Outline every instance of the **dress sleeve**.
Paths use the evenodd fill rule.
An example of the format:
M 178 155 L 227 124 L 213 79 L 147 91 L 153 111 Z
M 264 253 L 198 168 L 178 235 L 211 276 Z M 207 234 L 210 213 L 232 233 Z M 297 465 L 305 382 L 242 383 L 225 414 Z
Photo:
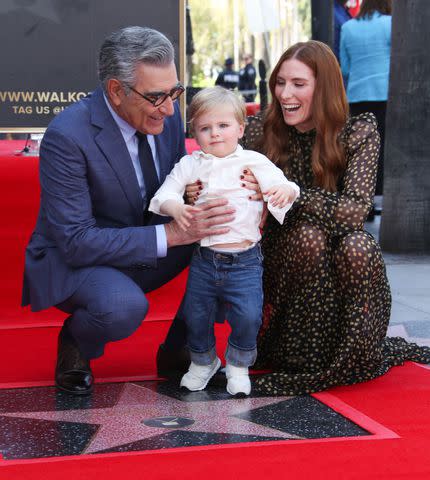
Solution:
M 301 214 L 304 219 L 311 223 L 316 225 L 328 234 L 335 236 L 341 236 L 353 231 L 362 230 L 365 220 L 372 205 L 376 181 L 377 162 L 379 151 L 380 139 L 374 114 L 364 114 L 354 118 L 346 129 L 344 137 L 347 162 L 346 170 L 341 182 L 338 192 L 329 192 L 317 187 L 303 190 L 299 201 L 302 205 Z

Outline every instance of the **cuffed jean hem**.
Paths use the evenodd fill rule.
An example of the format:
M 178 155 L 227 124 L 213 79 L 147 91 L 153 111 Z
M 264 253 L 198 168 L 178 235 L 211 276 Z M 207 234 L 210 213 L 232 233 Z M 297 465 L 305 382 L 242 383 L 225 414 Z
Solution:
M 199 365 L 205 366 L 207 365 L 211 365 L 215 360 L 217 356 L 215 348 L 213 347 L 212 349 L 206 352 L 198 352 L 192 351 L 189 347 L 190 357 L 191 361 L 196 364 Z
M 229 343 L 227 347 L 225 355 L 226 363 L 238 367 L 247 367 L 251 366 L 255 363 L 257 355 L 257 350 L 258 349 L 254 348 L 250 350 L 246 350 L 240 349 L 234 346 Z

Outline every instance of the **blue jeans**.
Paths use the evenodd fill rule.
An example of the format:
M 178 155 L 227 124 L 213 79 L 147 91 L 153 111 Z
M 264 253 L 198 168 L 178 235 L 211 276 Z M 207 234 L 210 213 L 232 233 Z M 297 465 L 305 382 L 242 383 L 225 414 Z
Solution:
M 208 365 L 213 362 L 216 356 L 214 326 L 217 310 L 222 305 L 225 310 L 227 320 L 232 330 L 228 340 L 228 345 L 225 357 L 228 364 L 240 367 L 247 367 L 252 365 L 255 361 L 257 353 L 256 344 L 257 335 L 261 324 L 263 299 L 262 282 L 262 257 L 260 245 L 258 244 L 252 248 L 243 252 L 233 253 L 217 252 L 204 247 L 197 246 L 192 257 L 184 303 L 184 316 L 187 327 L 187 340 L 192 362 L 201 365 Z

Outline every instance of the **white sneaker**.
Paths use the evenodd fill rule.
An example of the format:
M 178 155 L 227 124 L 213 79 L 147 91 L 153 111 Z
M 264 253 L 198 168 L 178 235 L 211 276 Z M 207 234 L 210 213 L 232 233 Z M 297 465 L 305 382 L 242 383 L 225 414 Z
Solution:
M 226 366 L 227 392 L 232 395 L 236 395 L 240 394 L 245 395 L 249 395 L 251 391 L 251 384 L 249 376 L 247 367 L 238 367 L 228 364 Z
M 185 387 L 191 391 L 196 391 L 203 390 L 207 385 L 209 381 L 218 370 L 221 365 L 220 358 L 216 357 L 212 364 L 203 366 L 191 362 L 188 372 L 183 376 L 180 382 L 180 387 Z

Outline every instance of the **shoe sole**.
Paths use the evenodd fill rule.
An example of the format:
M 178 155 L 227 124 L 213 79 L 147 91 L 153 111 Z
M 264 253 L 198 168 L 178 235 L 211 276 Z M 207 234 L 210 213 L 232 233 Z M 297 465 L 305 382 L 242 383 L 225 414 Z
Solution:
M 228 382 L 227 384 L 226 389 L 228 393 L 234 397 L 239 398 L 243 398 L 250 395 L 251 391 L 251 388 L 250 391 L 248 393 L 243 391 L 240 391 L 236 393 L 232 393 L 229 389 L 228 386 Z
M 251 392 L 248 393 L 244 392 L 240 392 L 234 393 L 230 392 L 228 388 L 226 388 L 227 392 L 234 397 L 239 398 L 243 398 L 249 396 Z
M 231 393 L 227 391 L 227 392 L 235 398 L 239 399 L 244 398 L 245 398 L 250 395 L 243 392 L 239 392 L 235 394 L 231 394 Z
M 217 362 L 209 377 L 206 382 L 201 388 L 191 389 L 185 386 L 180 385 L 180 387 L 184 388 L 190 391 L 199 391 L 204 390 L 209 382 L 219 369 L 221 365 L 221 362 L 219 358 L 217 358 Z
M 78 392 L 73 390 L 68 389 L 56 383 L 55 386 L 57 389 L 72 395 L 77 396 L 84 396 L 92 394 L 94 389 L 92 385 L 91 388 L 85 391 Z

